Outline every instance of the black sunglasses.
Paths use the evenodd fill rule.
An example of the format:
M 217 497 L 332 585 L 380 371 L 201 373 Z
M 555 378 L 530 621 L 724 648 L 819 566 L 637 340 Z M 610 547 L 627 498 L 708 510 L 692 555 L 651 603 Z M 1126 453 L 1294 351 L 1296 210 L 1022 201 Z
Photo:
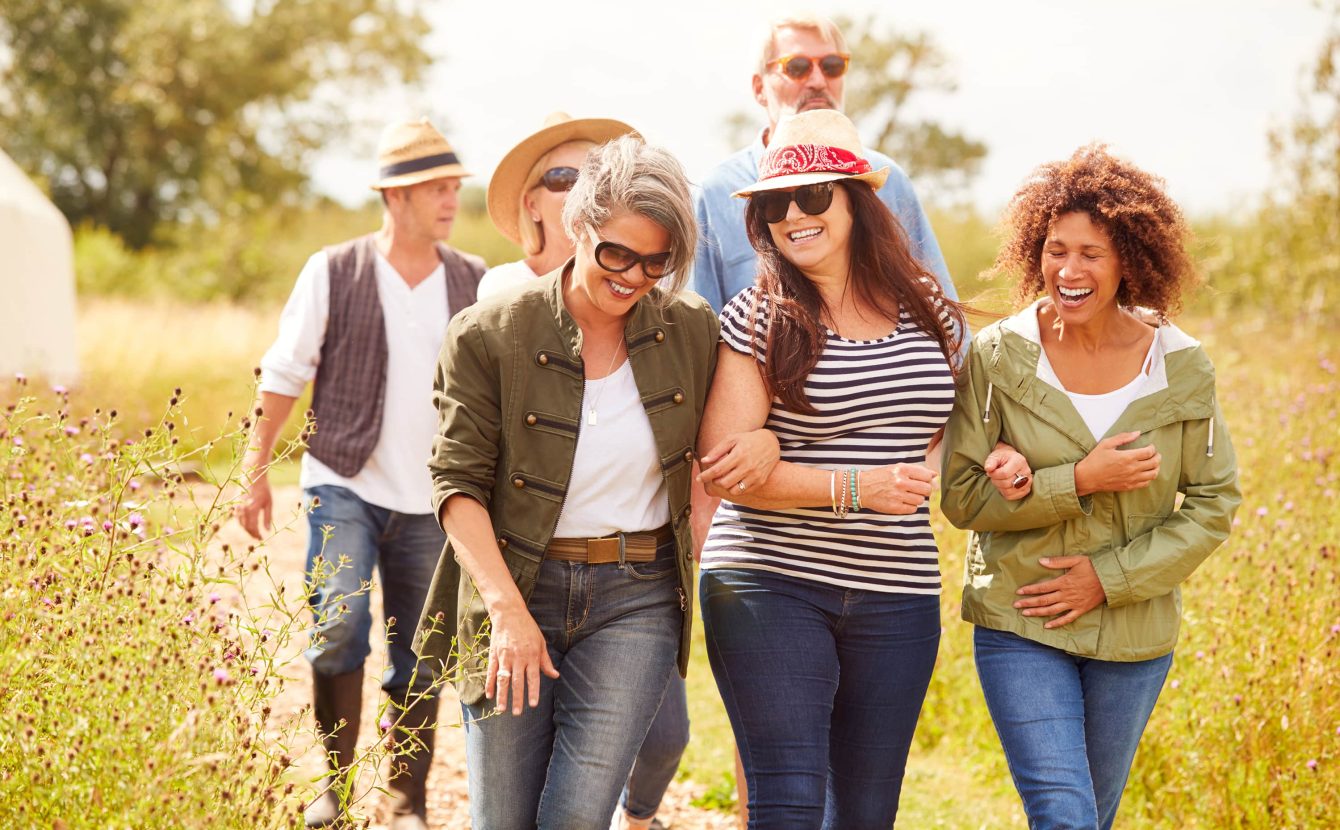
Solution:
M 811 73 L 813 65 L 817 62 L 823 75 L 830 79 L 838 78 L 846 73 L 851 55 L 839 53 L 831 53 L 821 57 L 813 58 L 803 55 L 790 54 L 781 56 L 770 61 L 769 65 L 776 65 L 785 75 L 794 80 L 799 81 L 806 79 Z
M 538 182 L 549 191 L 558 193 L 570 191 L 575 184 L 579 174 L 578 169 L 571 167 L 557 167 L 546 170 Z
M 655 281 L 666 275 L 671 255 L 669 251 L 644 256 L 620 244 L 599 240 L 592 231 L 591 235 L 597 242 L 594 251 L 594 257 L 598 265 L 605 270 L 614 273 L 624 273 L 640 263 L 644 276 Z
M 756 192 L 751 197 L 767 223 L 774 224 L 783 221 L 786 217 L 793 199 L 799 208 L 807 215 L 819 215 L 828 210 L 832 203 L 834 183 L 830 181 L 802 186 L 792 191 L 775 190 Z

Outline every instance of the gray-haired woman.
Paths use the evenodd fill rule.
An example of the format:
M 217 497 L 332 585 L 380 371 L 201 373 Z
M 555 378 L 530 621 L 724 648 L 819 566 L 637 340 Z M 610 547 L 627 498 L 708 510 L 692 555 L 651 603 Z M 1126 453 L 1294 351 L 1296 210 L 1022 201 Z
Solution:
M 607 826 L 621 788 L 676 665 L 686 671 L 691 615 L 693 549 L 688 520 L 695 438 L 714 366 L 718 323 L 705 301 L 676 294 L 695 249 L 696 231 L 687 183 L 676 159 L 627 135 L 591 151 L 563 208 L 563 226 L 576 246 L 573 259 L 529 288 L 487 300 L 459 314 L 449 327 L 435 383 L 440 426 L 431 462 L 435 507 L 450 540 L 443 556 L 455 556 L 462 566 L 457 632 L 473 826 L 478 829 Z M 447 578 L 431 591 L 420 634 L 420 653 L 445 661 L 453 644 L 436 609 L 449 607 Z M 741 437 L 756 461 L 746 474 L 761 482 L 777 457 L 776 441 L 763 431 Z

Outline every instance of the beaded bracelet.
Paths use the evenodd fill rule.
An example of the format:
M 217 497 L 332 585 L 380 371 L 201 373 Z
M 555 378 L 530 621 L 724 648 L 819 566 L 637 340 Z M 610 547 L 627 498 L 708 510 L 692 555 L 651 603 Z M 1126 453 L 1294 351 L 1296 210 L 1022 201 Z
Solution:
M 851 470 L 852 480 L 852 510 L 859 512 L 861 508 L 860 499 L 860 478 L 859 480 L 860 471 L 854 468 Z

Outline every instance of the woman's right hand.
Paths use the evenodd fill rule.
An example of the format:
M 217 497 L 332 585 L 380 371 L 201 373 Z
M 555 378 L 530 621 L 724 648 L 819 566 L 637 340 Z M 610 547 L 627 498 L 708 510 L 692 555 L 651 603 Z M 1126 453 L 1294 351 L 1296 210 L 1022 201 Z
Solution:
M 1153 445 L 1125 450 L 1117 448 L 1138 439 L 1141 433 L 1137 431 L 1119 434 L 1103 440 L 1082 460 L 1076 464 L 1074 473 L 1076 492 L 1080 497 L 1097 492 L 1119 492 L 1139 489 L 1147 486 L 1158 477 L 1161 457 Z
M 888 515 L 909 515 L 916 512 L 932 493 L 937 474 L 929 467 L 919 464 L 896 464 L 860 471 L 860 506 Z
M 539 705 L 541 672 L 552 679 L 557 679 L 559 675 L 550 658 L 544 637 L 528 610 L 523 605 L 514 609 L 505 608 L 491 611 L 490 618 L 492 629 L 485 689 L 485 696 L 494 700 L 498 711 L 506 711 L 510 697 L 512 715 L 521 715 L 525 701 L 533 708 Z

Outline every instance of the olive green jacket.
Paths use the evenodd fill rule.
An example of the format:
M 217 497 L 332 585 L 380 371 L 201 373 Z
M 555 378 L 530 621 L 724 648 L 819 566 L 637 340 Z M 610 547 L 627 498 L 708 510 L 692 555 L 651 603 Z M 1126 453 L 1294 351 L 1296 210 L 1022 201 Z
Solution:
M 562 303 L 563 278 L 572 262 L 521 290 L 489 298 L 459 313 L 449 325 L 436 373 L 434 399 L 440 416 L 429 467 L 434 480 L 433 507 L 439 517 L 444 500 L 457 493 L 473 497 L 487 508 L 503 558 L 522 596 L 529 602 L 545 550 L 557 526 L 573 466 L 584 390 L 581 331 Z M 717 318 L 702 298 L 687 293 L 662 304 L 656 289 L 635 303 L 624 331 L 630 364 L 654 435 L 667 487 L 676 546 L 683 618 L 679 654 L 679 670 L 686 673 L 692 620 L 693 549 L 689 519 L 693 450 L 716 360 Z M 462 572 L 457 586 L 453 568 L 443 567 L 454 555 L 448 542 L 428 596 L 415 645 L 421 656 L 448 662 L 456 634 L 459 664 L 456 683 L 462 702 L 472 704 L 482 700 L 488 653 L 487 612 L 470 576 Z
M 1114 661 L 1146 660 L 1169 653 L 1177 641 L 1181 612 L 1179 584 L 1227 538 L 1239 497 L 1235 455 L 1215 397 L 1214 369 L 1198 342 L 1170 324 L 1160 328 L 1151 371 L 1134 399 L 1104 437 L 1135 430 L 1142 433 L 1129 447 L 1155 445 L 1162 458 L 1158 478 L 1140 490 L 1076 496 L 1073 467 L 1098 444 L 1066 395 L 1036 375 L 1041 345 L 1035 305 L 987 328 L 975 338 L 947 428 L 941 508 L 953 525 L 970 530 L 961 614 L 965 620 L 992 629 L 1007 631 L 1076 655 Z M 1026 617 L 1012 606 L 1018 588 L 1059 575 L 1037 563 L 1040 556 L 1083 555 L 1090 557 L 1106 595 L 1106 602 L 1063 627 L 1045 630 L 1046 617 Z M 980 466 L 999 439 L 1019 449 L 1035 472 L 1031 492 L 1024 500 L 1008 501 L 999 494 Z

